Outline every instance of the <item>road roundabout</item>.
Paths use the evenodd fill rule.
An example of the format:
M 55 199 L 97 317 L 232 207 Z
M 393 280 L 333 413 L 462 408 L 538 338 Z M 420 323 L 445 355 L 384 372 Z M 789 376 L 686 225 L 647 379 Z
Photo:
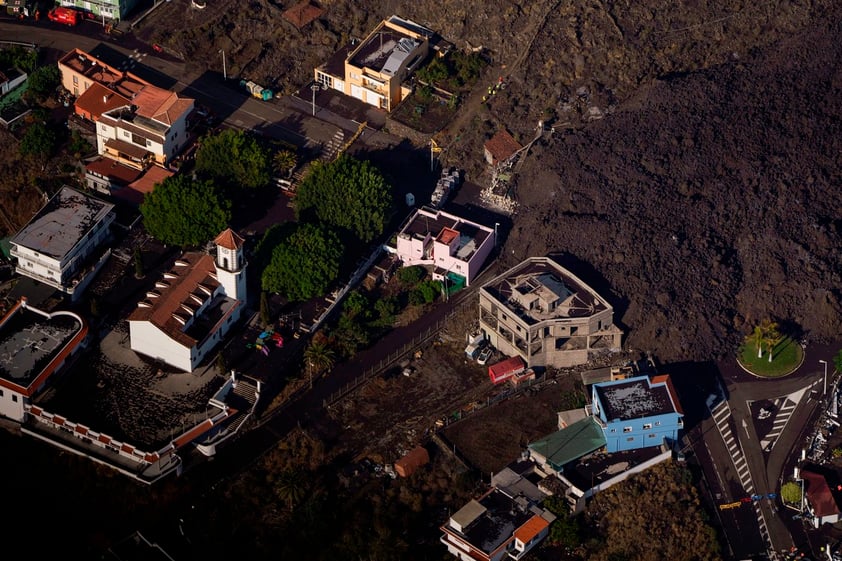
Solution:
M 789 336 L 784 336 L 772 347 L 771 352 L 758 351 L 756 347 L 748 343 L 744 343 L 740 348 L 737 355 L 737 362 L 742 369 L 755 377 L 774 379 L 786 377 L 799 369 L 805 359 L 805 350 L 799 342 Z

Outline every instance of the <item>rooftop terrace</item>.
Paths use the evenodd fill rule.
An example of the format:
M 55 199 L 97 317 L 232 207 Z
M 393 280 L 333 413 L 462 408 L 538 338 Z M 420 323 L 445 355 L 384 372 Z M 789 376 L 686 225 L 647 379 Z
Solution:
M 488 295 L 496 299 L 528 324 L 554 319 L 590 317 L 609 308 L 608 304 L 575 276 L 549 259 L 541 258 L 532 258 L 527 260 L 487 283 L 482 288 Z
M 87 233 L 113 209 L 114 205 L 95 198 L 64 185 L 50 200 L 11 241 L 16 244 L 58 260 L 62 259 L 84 238 Z
M 672 401 L 666 384 L 651 385 L 648 377 L 643 376 L 622 381 L 612 384 L 596 384 L 595 388 L 601 404 L 606 421 L 633 419 L 676 412 L 676 408 Z

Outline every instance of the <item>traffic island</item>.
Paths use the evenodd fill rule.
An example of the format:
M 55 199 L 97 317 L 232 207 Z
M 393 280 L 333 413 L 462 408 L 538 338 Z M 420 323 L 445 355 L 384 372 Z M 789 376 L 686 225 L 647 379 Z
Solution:
M 769 351 L 758 352 L 757 346 L 746 342 L 740 348 L 737 358 L 740 367 L 752 375 L 763 378 L 779 378 L 784 377 L 796 371 L 804 361 L 804 350 L 799 342 L 787 336 L 783 336 Z

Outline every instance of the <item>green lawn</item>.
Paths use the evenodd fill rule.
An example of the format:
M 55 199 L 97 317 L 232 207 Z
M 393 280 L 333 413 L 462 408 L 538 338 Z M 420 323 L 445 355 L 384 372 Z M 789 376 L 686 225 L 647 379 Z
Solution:
M 741 348 L 738 359 L 743 367 L 755 375 L 766 377 L 779 377 L 787 375 L 794 371 L 801 363 L 803 359 L 803 350 L 798 342 L 788 337 L 784 337 L 773 350 L 773 359 L 770 363 L 768 353 L 764 350 L 762 358 L 758 358 L 756 346 L 744 344 Z

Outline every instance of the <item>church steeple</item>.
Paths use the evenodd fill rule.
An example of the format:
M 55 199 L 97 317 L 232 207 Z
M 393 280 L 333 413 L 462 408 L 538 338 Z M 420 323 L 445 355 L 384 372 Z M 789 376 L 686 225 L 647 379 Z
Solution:
M 228 228 L 217 236 L 214 241 L 216 248 L 215 266 L 218 280 L 223 286 L 228 297 L 245 301 L 245 270 L 246 264 L 244 254 L 244 239 L 232 230 Z

